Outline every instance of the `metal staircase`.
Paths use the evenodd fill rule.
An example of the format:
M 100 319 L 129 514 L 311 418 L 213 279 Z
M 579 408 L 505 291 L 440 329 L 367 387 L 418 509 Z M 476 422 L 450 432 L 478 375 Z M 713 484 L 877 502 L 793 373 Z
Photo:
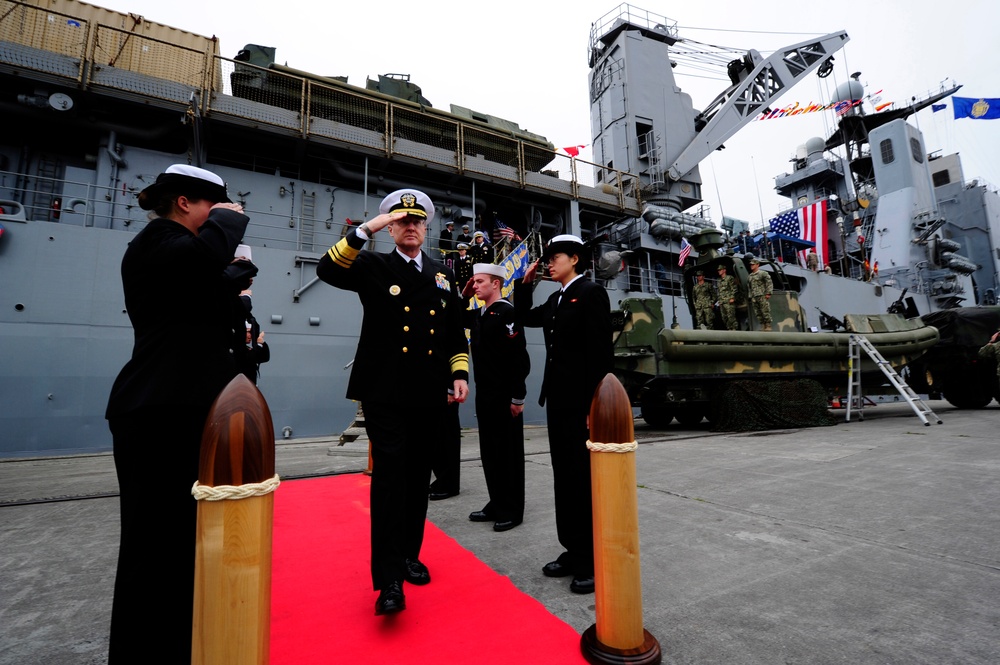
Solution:
M 857 410 L 859 420 L 863 420 L 863 401 L 861 385 L 861 351 L 863 350 L 876 364 L 892 385 L 904 398 L 925 426 L 930 426 L 928 415 L 939 424 L 943 422 L 908 385 L 864 335 L 851 334 L 849 340 L 848 382 L 849 383 L 846 416 L 848 422 L 851 418 L 852 410 Z

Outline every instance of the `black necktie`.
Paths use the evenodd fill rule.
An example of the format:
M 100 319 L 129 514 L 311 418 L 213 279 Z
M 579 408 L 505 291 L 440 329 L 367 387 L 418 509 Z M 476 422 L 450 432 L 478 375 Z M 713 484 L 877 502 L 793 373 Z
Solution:
M 415 259 L 410 259 L 409 261 L 409 265 L 411 266 L 419 272 L 419 267 Z

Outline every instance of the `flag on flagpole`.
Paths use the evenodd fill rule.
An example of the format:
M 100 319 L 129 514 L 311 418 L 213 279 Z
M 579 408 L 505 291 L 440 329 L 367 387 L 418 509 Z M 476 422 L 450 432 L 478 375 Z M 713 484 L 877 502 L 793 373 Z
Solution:
M 563 152 L 564 151 L 572 157 L 576 158 L 579 154 L 581 149 L 587 147 L 587 144 L 580 144 L 582 145 L 571 146 L 562 148 Z
M 512 229 L 501 221 L 497 219 L 496 223 L 501 235 L 504 236 L 513 238 L 516 235 L 513 229 Z
M 931 109 L 932 107 L 932 112 L 936 112 L 947 109 L 947 104 L 943 103 L 941 104 L 932 104 Z
M 815 243 L 815 249 L 819 259 L 819 271 L 826 265 L 827 233 L 827 199 L 790 211 L 785 212 L 770 220 L 770 227 L 773 232 Z M 806 260 L 809 250 L 805 249 L 797 253 L 801 267 L 806 267 Z
M 954 119 L 968 118 L 973 119 L 993 119 L 1000 118 L 1000 98 L 974 98 L 952 97 Z
M 681 242 L 681 249 L 679 254 L 678 265 L 682 267 L 690 253 L 692 248 L 686 239 L 682 237 Z

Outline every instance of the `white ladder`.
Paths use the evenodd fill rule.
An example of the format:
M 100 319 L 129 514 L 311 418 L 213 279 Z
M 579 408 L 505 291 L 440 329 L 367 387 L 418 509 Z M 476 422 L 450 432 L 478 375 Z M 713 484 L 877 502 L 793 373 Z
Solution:
M 865 336 L 857 334 L 851 334 L 849 338 L 849 353 L 848 372 L 849 384 L 847 405 L 846 420 L 850 421 L 852 409 L 856 409 L 859 414 L 859 419 L 863 421 L 863 401 L 861 387 L 861 353 L 862 348 L 876 364 L 896 390 L 901 394 L 925 426 L 929 426 L 928 414 L 939 424 L 943 421 L 932 411 L 906 383 Z

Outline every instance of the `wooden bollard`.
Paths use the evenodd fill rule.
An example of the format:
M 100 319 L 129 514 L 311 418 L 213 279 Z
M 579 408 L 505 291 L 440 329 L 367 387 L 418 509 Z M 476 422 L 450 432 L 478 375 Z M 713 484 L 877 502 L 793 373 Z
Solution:
M 198 501 L 192 665 L 266 665 L 269 659 L 270 601 L 273 501 L 278 481 L 275 471 L 275 447 L 272 420 L 267 404 L 258 389 L 244 375 L 236 376 L 218 396 L 209 414 L 202 439 L 199 479 L 192 491 Z
M 598 664 L 660 664 L 662 656 L 659 643 L 643 626 L 635 461 L 635 441 L 631 406 L 627 393 L 613 374 L 608 374 L 597 387 L 590 409 L 590 448 L 595 560 L 595 593 L 596 623 L 585 631 L 581 640 L 581 649 L 588 662 Z

